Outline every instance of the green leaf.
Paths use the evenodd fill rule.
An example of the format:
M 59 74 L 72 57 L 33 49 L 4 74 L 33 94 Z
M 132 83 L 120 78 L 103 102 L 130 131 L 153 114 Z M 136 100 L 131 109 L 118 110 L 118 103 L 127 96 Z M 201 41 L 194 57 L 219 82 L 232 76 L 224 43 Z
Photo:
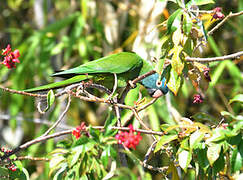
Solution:
M 178 159 L 180 167 L 186 172 L 187 172 L 187 169 L 192 159 L 192 155 L 191 151 L 188 151 L 184 150 L 178 155 Z
M 173 53 L 174 51 L 172 58 L 172 63 L 171 61 L 172 69 L 176 72 L 177 72 L 178 75 L 182 75 L 181 74 L 184 68 L 184 61 L 183 63 L 180 57 L 180 54 L 183 48 L 184 47 L 178 46 L 177 46 L 172 49 L 174 49 Z
M 47 95 L 47 101 L 48 107 L 52 107 L 50 106 L 54 103 L 55 99 L 55 95 L 53 91 L 54 90 L 50 90 Z
M 159 151 L 161 149 L 163 145 L 168 143 L 178 138 L 178 135 L 164 135 L 160 137 L 160 139 L 157 144 L 154 151 L 155 152 Z
M 55 99 L 55 95 L 53 91 L 54 90 L 50 90 L 47 95 L 47 107 L 42 111 L 44 112 L 48 111 L 53 103 L 54 103 Z
M 75 165 L 79 159 L 81 154 L 84 153 L 84 146 L 82 145 L 80 146 L 78 146 L 72 149 L 72 155 L 70 156 L 72 156 L 71 160 L 69 164 L 69 167 L 71 167 Z
M 202 168 L 204 171 L 205 173 L 206 171 L 209 166 L 209 162 L 207 158 L 207 153 L 206 148 L 204 143 L 199 143 L 197 147 L 199 148 L 195 149 L 196 159 L 197 157 L 200 168 Z
M 169 34 L 173 33 L 178 28 L 181 26 L 181 18 L 183 10 L 181 9 L 179 9 L 173 13 L 168 19 L 167 26 L 167 30 Z
M 231 173 L 235 173 L 235 172 L 240 170 L 243 165 L 243 158 L 241 154 L 240 153 L 237 148 L 234 148 L 230 159 L 231 167 Z
M 195 148 L 194 147 L 204 138 L 205 133 L 204 133 L 199 130 L 195 131 L 192 135 L 191 133 L 190 140 L 190 148 L 191 150 Z
M 243 120 L 243 116 L 241 115 L 233 116 L 235 115 L 233 115 L 229 112 L 225 111 L 221 111 L 221 115 L 223 116 L 227 116 L 231 117 L 231 118 L 236 120 L 241 121 Z
M 65 164 L 58 170 L 53 178 L 53 180 L 62 180 L 63 179 L 63 175 L 67 167 L 67 164 Z
M 48 26 L 41 31 L 39 32 L 44 34 L 47 33 L 51 33 L 49 32 L 55 33 L 59 31 L 65 27 L 66 27 L 71 24 L 76 17 L 80 16 L 80 12 L 77 12 L 72 14 L 68 16 L 67 16 L 60 20 Z
M 73 143 L 72 147 L 74 147 L 88 143 L 90 140 L 87 136 L 81 136 L 80 138 Z
M 93 137 L 95 141 L 99 141 L 100 135 L 100 131 L 97 129 L 95 129 L 90 126 L 89 128 L 89 132 L 92 137 Z
M 105 129 L 104 136 L 107 137 L 115 135 L 117 132 L 116 130 L 111 129 L 112 126 L 116 124 L 117 120 L 118 119 L 114 117 L 111 111 L 109 111 L 108 114 L 108 116 L 105 122 L 104 129 Z
M 6 168 L 0 167 L 0 172 L 1 176 L 7 176 L 8 174 L 8 169 Z
M 180 146 L 181 149 L 188 150 L 189 151 L 190 150 L 189 145 L 189 138 L 187 137 L 181 141 Z
M 190 35 L 189 34 L 191 31 L 192 26 L 192 22 L 191 18 L 188 13 L 183 13 L 183 18 L 184 16 L 183 21 L 183 31 L 186 35 Z
M 172 180 L 179 180 L 179 177 L 177 169 L 174 164 L 173 162 L 171 163 L 170 164 L 166 174 L 169 175 L 171 172 L 172 176 Z
M 215 161 L 212 168 L 213 168 L 213 172 L 216 174 L 218 172 L 223 170 L 225 166 L 226 162 L 225 164 L 225 156 L 222 152 L 221 150 L 221 152 L 218 159 Z
M 206 113 L 201 112 L 197 113 L 191 117 L 194 117 L 192 118 L 199 122 L 203 122 L 207 121 L 212 123 L 213 122 L 217 122 L 217 119 L 213 117 Z
M 178 92 L 180 87 L 181 81 L 181 77 L 177 75 L 179 74 L 173 69 L 171 69 L 170 74 L 170 78 L 168 83 L 167 84 L 168 87 L 176 96 Z
M 230 104 L 233 102 L 239 102 L 243 103 L 243 94 L 239 94 L 237 95 L 229 101 L 229 105 Z
M 107 146 L 101 154 L 101 159 L 102 163 L 106 169 L 106 167 L 107 167 L 110 154 L 110 146 Z
M 214 164 L 214 163 L 219 157 L 221 149 L 221 144 L 216 144 L 212 143 L 208 148 L 207 153 L 207 157 L 211 166 Z
M 199 5 L 197 6 L 204 5 L 214 3 L 216 3 L 212 0 L 193 0 L 189 1 L 186 5 L 186 7 L 189 7 L 193 5 Z

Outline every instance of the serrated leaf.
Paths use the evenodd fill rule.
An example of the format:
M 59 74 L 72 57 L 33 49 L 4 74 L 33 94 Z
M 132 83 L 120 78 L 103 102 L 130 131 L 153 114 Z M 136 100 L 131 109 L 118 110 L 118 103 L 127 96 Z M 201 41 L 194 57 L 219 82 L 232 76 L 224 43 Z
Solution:
M 176 46 L 172 49 L 174 49 L 174 53 L 172 57 L 172 63 L 171 61 L 172 69 L 174 69 L 175 73 L 176 71 L 178 75 L 182 75 L 181 74 L 184 68 L 184 61 L 183 63 L 180 57 L 180 54 L 183 48 L 180 46 Z
M 160 139 L 157 144 L 154 151 L 155 152 L 159 151 L 162 147 L 164 145 L 178 138 L 178 135 L 164 135 L 160 137 Z
M 178 76 L 177 72 L 173 69 L 171 69 L 170 74 L 170 78 L 167 84 L 168 87 L 176 96 L 180 87 L 181 82 L 181 78 L 182 77 Z
M 192 159 L 192 153 L 189 151 L 184 150 L 178 155 L 178 159 L 180 167 L 186 172 L 187 172 L 187 169 Z
M 194 148 L 203 138 L 205 134 L 206 133 L 204 133 L 199 130 L 196 131 L 192 134 L 190 136 L 190 148 L 191 150 L 194 149 Z
M 168 19 L 167 26 L 167 30 L 169 34 L 173 33 L 178 28 L 181 26 L 181 16 L 183 11 L 181 10 L 183 9 L 179 9 L 173 13 Z
M 237 95 L 229 101 L 229 105 L 230 104 L 234 102 L 239 102 L 243 103 L 243 94 L 239 94 Z
M 191 18 L 187 13 L 183 13 L 183 18 L 184 16 L 183 23 L 183 31 L 186 35 L 190 35 L 189 34 L 191 31 L 192 26 L 192 22 Z
M 219 157 L 221 149 L 221 144 L 216 144 L 212 143 L 208 148 L 207 153 L 207 157 L 211 166 L 214 164 L 214 163 Z

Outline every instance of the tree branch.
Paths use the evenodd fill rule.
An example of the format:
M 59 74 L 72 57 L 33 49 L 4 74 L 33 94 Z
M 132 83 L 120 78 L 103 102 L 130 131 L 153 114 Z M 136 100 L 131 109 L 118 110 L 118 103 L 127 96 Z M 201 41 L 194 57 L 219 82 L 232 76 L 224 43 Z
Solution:
M 230 12 L 226 17 L 213 28 L 207 33 L 208 36 L 212 35 L 214 32 L 215 31 L 226 22 L 229 18 L 242 15 L 243 13 L 243 11 L 239 11 L 241 12 L 234 13 Z
M 217 57 L 205 58 L 189 57 L 186 57 L 185 60 L 189 62 L 208 62 L 221 61 L 229 59 L 237 59 L 241 57 L 242 55 L 243 57 L 243 51 L 238 52 L 233 54 Z

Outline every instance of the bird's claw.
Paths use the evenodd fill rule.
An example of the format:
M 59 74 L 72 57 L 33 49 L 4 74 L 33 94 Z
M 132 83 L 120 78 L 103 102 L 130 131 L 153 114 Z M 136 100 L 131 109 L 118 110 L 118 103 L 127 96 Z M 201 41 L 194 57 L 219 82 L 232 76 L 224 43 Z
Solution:
M 133 89 L 137 87 L 136 83 L 135 85 L 130 79 L 128 82 L 131 88 Z

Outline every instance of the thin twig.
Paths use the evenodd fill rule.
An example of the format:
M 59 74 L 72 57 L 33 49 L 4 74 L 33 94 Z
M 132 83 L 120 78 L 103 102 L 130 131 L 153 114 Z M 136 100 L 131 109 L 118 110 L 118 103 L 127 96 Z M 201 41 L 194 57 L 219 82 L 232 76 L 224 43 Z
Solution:
M 157 72 L 154 70 L 152 70 L 144 74 L 139 76 L 132 81 L 131 83 L 135 85 L 137 83 L 143 79 Z M 125 98 L 127 94 L 130 90 L 131 89 L 131 85 L 129 84 L 128 83 L 125 89 L 122 94 L 120 99 L 119 102 L 124 102 Z
M 9 153 L 5 153 L 0 159 L 2 161 L 12 155 L 22 150 L 27 148 L 32 145 L 42 142 L 43 142 L 49 139 L 54 138 L 65 135 L 70 134 L 72 133 L 73 129 L 68 130 L 64 131 L 63 131 L 51 134 L 52 135 L 42 136 L 41 136 L 33 140 L 27 142 L 14 149 L 10 152 Z M 164 134 L 163 132 L 159 132 L 150 130 L 136 129 L 133 130 L 136 132 L 138 132 L 146 134 L 156 135 L 163 136 Z M 118 127 L 114 126 L 110 128 L 116 130 L 128 131 L 131 130 L 127 127 Z M 102 130 L 104 130 L 104 126 L 94 126 L 91 128 Z M 86 129 L 85 129 L 80 130 L 84 132 L 89 131 Z
M 50 159 L 42 157 L 34 157 L 28 156 L 25 156 L 21 157 L 17 157 L 12 160 L 15 161 L 20 160 L 24 160 L 39 161 L 49 161 Z
M 22 145 L 14 149 L 10 152 L 9 153 L 5 153 L 4 155 L 0 157 L 1 161 L 5 160 L 5 159 L 14 154 L 24 149 L 25 149 L 34 144 L 45 141 L 49 139 L 65 135 L 70 134 L 71 134 L 73 130 L 65 130 L 67 131 L 63 131 L 51 134 L 52 135 L 42 136 L 37 138 L 33 140 L 29 141 Z
M 151 145 L 147 151 L 147 153 L 145 155 L 143 163 L 144 165 L 148 163 L 147 162 L 151 153 L 153 152 L 154 147 L 157 143 L 157 141 L 154 141 Z
M 138 109 L 137 108 L 137 112 L 139 112 L 145 109 L 156 102 L 158 98 L 153 98 L 152 100 Z M 124 122 L 123 125 L 124 126 L 134 117 L 134 113 L 132 112 Z
M 112 97 L 115 92 L 117 88 L 118 83 L 117 76 L 114 72 L 114 84 L 112 92 L 109 96 L 110 97 Z
M 157 171 L 161 173 L 165 173 L 165 172 L 168 168 L 168 166 L 160 167 L 154 167 L 150 165 L 146 164 L 143 163 L 140 159 L 136 158 L 136 159 L 139 163 L 141 165 L 145 168 L 149 169 L 150 170 Z M 126 146 L 125 149 L 128 153 L 132 153 L 131 152 Z
M 207 33 L 208 36 L 213 34 L 214 32 L 215 31 L 226 22 L 229 18 L 242 15 L 243 13 L 243 11 L 239 11 L 241 12 L 234 13 L 230 12 L 226 17 L 213 28 Z
M 186 61 L 191 62 L 208 62 L 221 61 L 231 59 L 237 59 L 241 57 L 242 55 L 243 57 L 243 51 L 242 51 L 228 55 L 218 57 L 204 58 L 190 57 L 186 57 L 186 59 L 185 57 Z
M 65 109 L 59 117 L 57 121 L 41 136 L 47 136 L 53 129 L 57 127 L 57 126 L 61 121 L 67 112 L 70 106 L 71 100 L 71 96 L 69 93 L 68 98 L 68 102 Z

